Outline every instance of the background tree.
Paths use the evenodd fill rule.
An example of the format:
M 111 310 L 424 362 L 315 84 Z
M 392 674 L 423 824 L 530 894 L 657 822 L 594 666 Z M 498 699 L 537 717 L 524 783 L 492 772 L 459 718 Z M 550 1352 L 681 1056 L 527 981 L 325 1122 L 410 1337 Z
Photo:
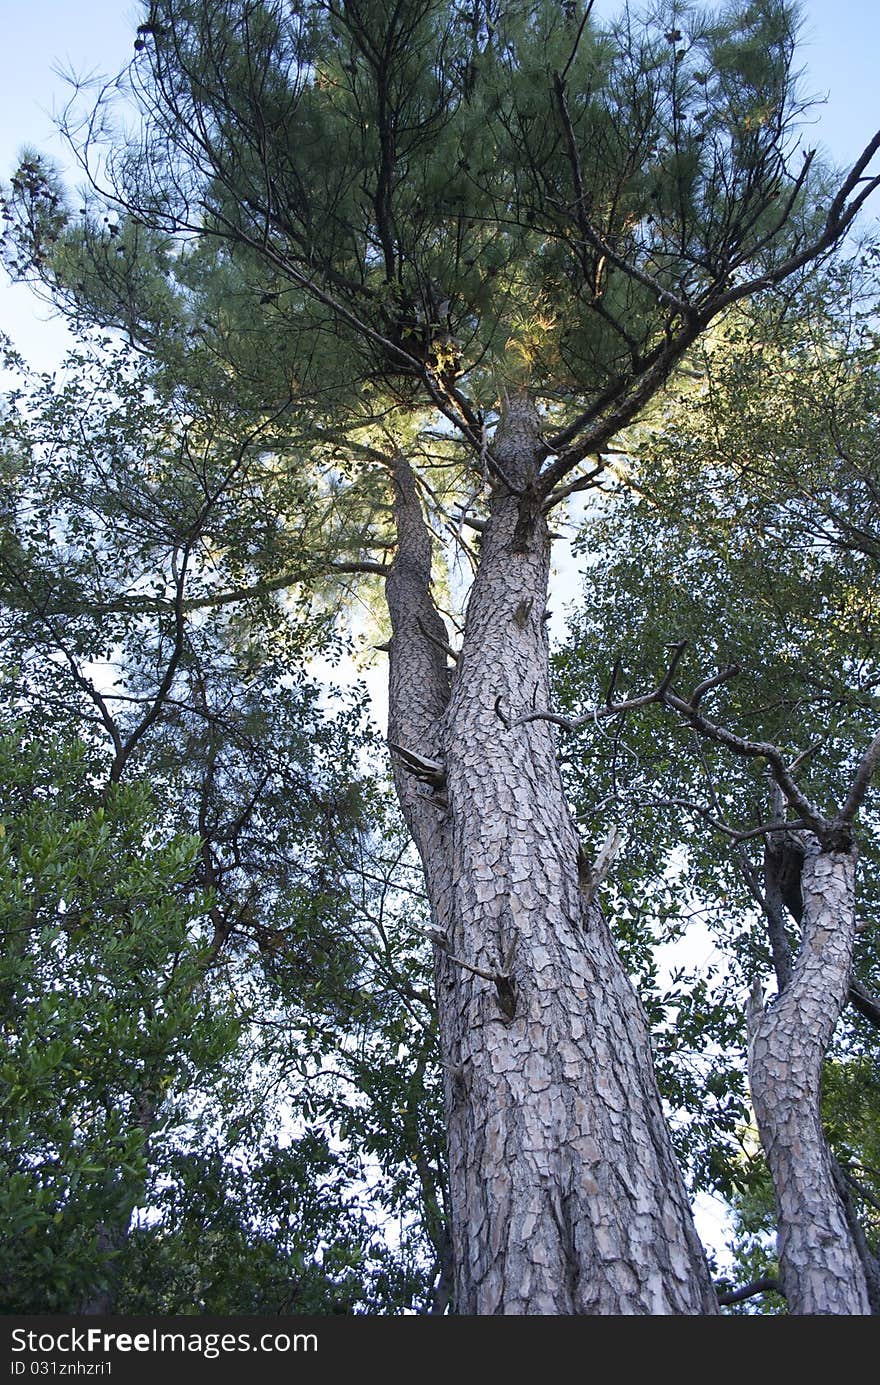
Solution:
M 186 933 L 201 901 L 187 892 L 197 843 L 181 838 L 147 848 L 145 838 L 155 827 L 144 790 L 117 791 L 105 807 L 82 804 L 88 767 L 85 747 L 44 741 L 28 745 L 19 734 L 4 737 L 4 877 L 3 1234 L 4 1250 L 3 1299 L 5 1311 L 62 1310 L 95 1302 L 109 1286 L 109 1262 L 144 1186 L 147 1142 L 156 1138 L 157 1110 L 176 1078 L 180 1091 L 222 1062 L 234 1038 L 233 1016 L 220 1010 L 206 1013 L 196 983 L 200 968 Z
M 677 887 L 688 901 L 673 922 L 680 927 L 688 912 L 704 916 L 731 977 L 743 987 L 771 966 L 779 996 L 755 1026 L 770 1031 L 788 1072 L 799 1074 L 798 1110 L 815 1119 L 818 1150 L 820 1060 L 847 996 L 852 1009 L 834 1050 L 848 1059 L 829 1070 L 839 1098 L 847 1087 L 835 1074 L 872 1071 L 879 1019 L 875 915 L 876 814 L 868 780 L 876 758 L 876 564 L 877 560 L 875 254 L 838 268 L 812 285 L 782 317 L 770 304 L 730 320 L 648 427 L 634 432 L 619 462 L 622 478 L 590 516 L 580 540 L 593 557 L 571 650 L 558 665 L 566 695 L 595 697 L 613 667 L 620 688 L 650 677 L 646 666 L 662 667 L 683 638 L 688 647 L 661 697 L 674 715 L 664 719 L 651 704 L 634 710 L 615 734 L 610 760 L 592 735 L 595 774 L 574 754 L 580 785 L 603 777 L 607 808 L 630 823 L 631 840 L 618 885 L 640 900 L 641 920 L 659 918 L 651 897 L 666 853 L 677 856 Z M 860 787 L 867 795 L 856 831 L 860 860 L 857 903 L 850 900 L 832 935 L 852 939 L 820 991 L 835 998 L 825 1037 L 802 981 L 812 953 L 810 874 L 817 842 L 835 852 L 831 822 L 844 805 L 856 806 Z M 872 1221 L 874 1192 L 857 1176 L 845 1187 L 845 1171 L 854 1159 L 851 1122 L 830 1115 L 830 1129 L 851 1131 L 838 1168 L 822 1153 L 865 1270 L 867 1291 L 877 1299 L 876 1258 L 853 1216 L 854 1199 Z M 775 1125 L 788 1099 L 753 1062 L 751 1080 L 764 1142 L 777 1160 L 786 1137 Z M 807 1311 L 808 1269 L 791 1263 L 785 1209 L 779 1209 L 782 1278 L 793 1311 Z M 710 671 L 699 705 L 675 698 L 675 686 L 684 676 L 700 683 L 699 670 Z M 719 1089 L 736 1093 L 737 1077 L 717 1072 L 717 1056 L 703 1060 Z M 811 1078 L 803 1078 L 810 1046 L 817 1045 Z M 835 950 L 827 936 L 818 946 L 827 962 Z M 786 804 L 785 776 L 796 782 Z
M 376 790 L 357 764 L 367 748 L 356 691 L 329 708 L 303 661 L 340 645 L 327 614 L 335 598 L 308 588 L 313 561 L 302 538 L 289 540 L 304 578 L 290 617 L 247 565 L 264 488 L 279 484 L 264 430 L 255 437 L 242 418 L 186 403 L 125 352 L 105 345 L 101 353 L 67 361 L 63 385 L 23 375 L 3 414 L 2 543 L 0 547 L 5 788 L 4 1023 L 4 1304 L 8 1311 L 395 1311 L 430 1302 L 437 1230 L 442 1184 L 428 1056 L 435 1046 L 431 1007 L 415 963 L 421 907 L 387 879 L 399 828 L 363 811 Z M 357 1203 L 368 1170 L 375 1193 L 370 1216 Z M 375 1058 L 393 1046 L 398 1061 L 389 1073 Z M 251 592 L 230 616 L 232 584 Z M 391 1248 L 383 1224 L 403 1218 Z

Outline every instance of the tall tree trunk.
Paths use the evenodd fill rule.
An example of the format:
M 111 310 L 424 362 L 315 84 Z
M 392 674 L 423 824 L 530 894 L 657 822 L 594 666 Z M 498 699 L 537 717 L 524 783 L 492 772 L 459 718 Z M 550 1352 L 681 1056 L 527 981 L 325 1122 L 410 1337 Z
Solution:
M 389 739 L 400 747 L 395 772 L 403 808 L 423 860 L 437 937 L 437 991 L 446 1086 L 456 1310 L 460 1314 L 700 1314 L 717 1312 L 717 1303 L 662 1114 L 643 1009 L 626 976 L 600 910 L 582 889 L 578 837 L 566 805 L 556 759 L 554 733 L 545 721 L 517 725 L 517 716 L 549 704 L 548 650 L 545 615 L 550 543 L 544 518 L 528 506 L 528 491 L 538 465 L 538 418 L 526 398 L 510 401 L 492 450 L 518 495 L 502 489 L 493 500 L 467 616 L 462 650 L 451 687 L 442 646 L 446 634 L 430 597 L 430 544 L 407 463 L 396 463 L 399 554 L 386 588 L 392 622 Z M 443 765 L 442 775 L 406 760 L 407 751 Z
M 859 1315 L 871 1312 L 866 1275 L 838 1187 L 834 1162 L 823 1132 L 820 1109 L 821 1064 L 848 993 L 855 928 L 855 853 L 821 851 L 816 843 L 807 851 L 802 872 L 802 942 L 787 985 L 765 1010 L 756 991 L 749 1006 L 749 1077 L 756 1117 L 775 1191 L 781 1281 L 791 1314 Z

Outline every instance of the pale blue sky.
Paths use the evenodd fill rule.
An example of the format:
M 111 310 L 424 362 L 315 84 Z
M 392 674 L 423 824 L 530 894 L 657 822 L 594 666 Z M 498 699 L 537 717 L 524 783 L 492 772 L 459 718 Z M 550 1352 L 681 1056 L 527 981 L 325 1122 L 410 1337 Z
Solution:
M 22 144 L 31 144 L 59 157 L 59 148 L 53 137 L 52 111 L 64 103 L 67 89 L 53 68 L 73 69 L 78 73 L 113 73 L 128 60 L 141 10 L 132 0 L 0 0 L 3 40 L 0 56 L 0 179 L 7 179 Z M 814 110 L 815 128 L 805 136 L 807 144 L 820 143 L 838 164 L 850 163 L 880 124 L 880 3 L 876 0 L 809 0 L 805 5 L 801 64 L 805 69 L 804 89 L 828 101 Z M 37 365 L 57 353 L 60 336 L 57 325 L 45 322 L 46 310 L 34 303 L 25 289 L 0 285 L 0 325 Z M 602 9 L 616 9 L 611 0 L 603 0 Z

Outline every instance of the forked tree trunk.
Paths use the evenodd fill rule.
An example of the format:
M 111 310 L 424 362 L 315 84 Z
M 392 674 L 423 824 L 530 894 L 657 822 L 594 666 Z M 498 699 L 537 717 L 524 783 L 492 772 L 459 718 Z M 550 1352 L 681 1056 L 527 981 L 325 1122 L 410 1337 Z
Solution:
M 787 984 L 765 1010 L 756 992 L 749 1007 L 749 1077 L 756 1117 L 775 1191 L 781 1284 L 792 1314 L 858 1315 L 871 1313 L 866 1273 L 840 1195 L 834 1162 L 823 1132 L 820 1109 L 821 1070 L 828 1044 L 848 995 L 855 928 L 855 853 L 820 851 L 816 845 L 806 853 L 801 879 L 803 901 L 801 945 Z
M 424 782 L 398 754 L 395 770 L 400 800 L 423 861 L 438 944 L 437 990 L 446 1087 L 456 1311 L 461 1314 L 707 1314 L 718 1308 L 660 1106 L 644 1013 L 623 969 L 600 911 L 580 885 L 578 837 L 565 802 L 550 725 L 539 720 L 517 726 L 518 715 L 548 707 L 548 653 L 545 612 L 550 540 L 541 514 L 524 523 L 518 497 L 502 491 L 493 499 L 455 676 L 450 680 L 442 646 L 447 634 L 430 597 L 430 543 L 408 465 L 396 463 L 399 553 L 386 588 L 392 623 L 389 739 L 394 745 L 445 766 L 445 784 Z M 510 402 L 493 450 L 511 483 L 526 490 L 538 464 L 537 418 L 528 400 Z

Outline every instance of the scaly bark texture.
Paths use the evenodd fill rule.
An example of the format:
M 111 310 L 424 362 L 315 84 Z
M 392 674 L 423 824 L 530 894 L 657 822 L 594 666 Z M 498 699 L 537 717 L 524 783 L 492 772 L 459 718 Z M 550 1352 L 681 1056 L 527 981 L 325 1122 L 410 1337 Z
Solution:
M 400 551 L 387 591 L 393 623 L 390 739 L 446 765 L 446 784 L 431 789 L 398 764 L 397 778 L 403 806 L 424 862 L 435 927 L 443 940 L 437 951 L 437 993 L 446 1077 L 456 1310 L 459 1314 L 706 1314 L 718 1308 L 669 1138 L 653 1073 L 647 1023 L 597 905 L 586 900 L 579 879 L 579 841 L 566 805 L 555 755 L 554 733 L 545 721 L 516 725 L 518 715 L 548 706 L 548 655 L 545 614 L 550 543 L 544 519 L 523 498 L 501 487 L 493 502 L 468 607 L 462 652 L 450 687 L 428 588 L 430 547 L 407 466 L 396 464 Z M 492 450 L 512 486 L 527 493 L 538 466 L 538 419 L 527 399 L 511 400 Z
M 865 1273 L 837 1186 L 834 1163 L 823 1132 L 820 1111 L 821 1072 L 824 1055 L 848 994 L 855 927 L 855 853 L 823 851 L 814 843 L 805 857 L 801 881 L 803 903 L 801 944 L 787 987 L 765 1010 L 755 994 L 749 1009 L 749 1077 L 756 1117 L 775 1191 L 781 1282 L 791 1314 L 858 1315 L 871 1313 Z

